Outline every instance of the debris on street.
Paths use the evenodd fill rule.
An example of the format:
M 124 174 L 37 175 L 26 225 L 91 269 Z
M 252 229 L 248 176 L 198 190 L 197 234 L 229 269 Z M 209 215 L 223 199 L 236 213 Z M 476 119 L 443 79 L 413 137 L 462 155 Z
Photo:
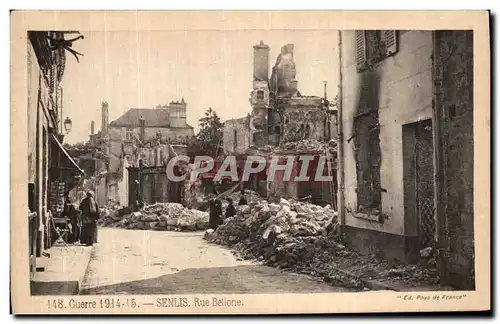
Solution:
M 99 221 L 99 225 L 105 227 L 113 227 L 129 229 L 154 230 L 163 231 L 191 231 L 204 230 L 208 228 L 208 223 L 209 217 L 207 212 L 186 208 L 180 204 L 176 203 L 157 203 L 152 205 L 146 206 L 140 211 L 122 215 L 116 210 L 110 211 L 105 211 Z
M 343 238 L 339 231 L 338 214 L 330 206 L 322 207 L 305 202 L 281 199 L 279 204 L 269 203 L 265 200 L 254 200 L 247 206 L 237 206 L 237 215 L 228 219 L 215 231 L 206 232 L 204 238 L 210 242 L 231 247 L 240 258 L 258 260 L 270 266 L 320 277 L 326 281 L 362 290 L 368 289 L 360 279 L 374 279 L 389 282 L 393 281 L 404 282 L 405 286 L 434 285 L 438 284 L 435 268 L 435 262 L 431 259 L 417 265 L 403 265 L 396 262 L 380 261 L 372 255 L 361 255 L 347 248 L 343 243 Z

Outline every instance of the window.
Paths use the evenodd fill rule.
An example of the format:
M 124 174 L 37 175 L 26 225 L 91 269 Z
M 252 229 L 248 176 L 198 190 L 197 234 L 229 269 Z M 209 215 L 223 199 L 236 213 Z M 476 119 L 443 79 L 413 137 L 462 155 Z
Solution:
M 258 92 L 257 90 L 257 100 L 264 100 L 264 92 L 263 90 L 259 90 Z
M 237 129 L 233 130 L 233 150 L 236 150 L 237 148 L 238 141 L 237 138 L 237 130 L 235 130 Z
M 394 55 L 398 50 L 398 39 L 396 30 L 358 30 L 355 32 L 356 54 L 356 63 L 358 72 L 363 71 L 381 61 L 385 58 Z
M 331 138 L 331 122 L 329 121 L 327 121 L 325 127 L 325 138 L 326 140 L 330 140 Z
M 132 140 L 134 136 L 133 137 L 134 133 L 134 128 L 126 128 L 126 140 L 130 141 L 131 140 Z

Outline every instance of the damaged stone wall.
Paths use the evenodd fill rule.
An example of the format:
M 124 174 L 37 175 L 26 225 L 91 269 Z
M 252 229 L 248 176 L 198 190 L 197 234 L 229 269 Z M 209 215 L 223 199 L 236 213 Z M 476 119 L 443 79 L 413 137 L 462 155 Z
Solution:
M 272 70 L 270 88 L 273 93 L 277 94 L 277 97 L 291 97 L 297 94 L 298 90 L 297 88 L 296 71 L 296 65 L 293 57 L 294 45 L 292 44 L 289 44 L 282 46 L 281 51 L 277 58 L 276 62 Z
M 326 111 L 323 110 L 317 107 L 305 107 L 293 108 L 285 108 L 283 115 L 284 115 L 283 122 L 283 141 L 287 142 L 308 139 L 313 139 L 321 141 L 325 139 L 325 121 L 327 117 Z
M 447 261 L 451 284 L 466 289 L 475 289 L 474 276 L 474 187 L 473 99 L 473 31 L 439 31 L 435 33 L 439 52 L 435 54 L 438 67 L 437 72 L 441 79 L 441 95 L 442 101 L 437 103 L 441 110 L 443 129 L 443 148 L 444 180 L 441 184 L 444 194 L 443 201 L 447 227 L 448 251 Z
M 354 128 L 354 132 L 353 136 L 356 162 L 357 192 L 358 211 L 363 211 L 366 209 L 376 209 L 380 211 L 381 206 L 381 194 L 380 171 L 381 155 L 379 134 L 380 136 L 380 127 L 378 110 L 379 108 L 379 86 L 380 78 L 375 71 L 365 71 L 361 77 L 361 81 L 357 107 L 353 116 Z

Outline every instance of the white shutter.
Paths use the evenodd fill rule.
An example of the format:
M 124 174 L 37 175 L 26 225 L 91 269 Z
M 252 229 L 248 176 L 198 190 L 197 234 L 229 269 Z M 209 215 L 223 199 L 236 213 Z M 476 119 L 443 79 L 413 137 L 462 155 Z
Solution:
M 366 67 L 366 62 L 367 58 L 366 51 L 366 40 L 365 31 L 363 30 L 356 30 L 355 34 L 356 40 L 356 64 L 358 72 L 362 70 Z
M 398 44 L 397 31 L 395 30 L 384 30 L 384 37 L 386 48 L 386 55 L 389 56 L 394 55 L 398 50 Z

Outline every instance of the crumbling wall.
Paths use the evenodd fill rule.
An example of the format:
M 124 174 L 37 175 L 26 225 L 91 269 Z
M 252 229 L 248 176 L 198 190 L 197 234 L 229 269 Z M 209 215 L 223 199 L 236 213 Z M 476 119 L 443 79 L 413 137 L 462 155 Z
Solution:
M 325 121 L 327 117 L 326 112 L 316 107 L 311 108 L 285 108 L 283 120 L 283 139 L 285 142 L 296 141 L 307 139 L 323 140 L 325 132 Z
M 380 136 L 380 127 L 378 110 L 379 108 L 379 87 L 380 77 L 375 71 L 367 71 L 362 74 L 358 102 L 353 118 L 354 122 L 354 132 L 353 137 L 355 150 L 357 185 L 357 193 L 358 211 L 363 211 L 366 209 L 376 209 L 380 211 L 381 207 L 381 194 L 380 171 L 381 155 L 379 134 Z
M 271 91 L 276 92 L 279 97 L 291 97 L 297 93 L 297 80 L 295 79 L 296 75 L 296 65 L 293 56 L 294 44 L 289 44 L 282 46 L 281 51 L 277 58 L 276 62 L 272 70 L 271 81 L 270 85 Z
M 445 170 L 442 184 L 444 193 L 443 201 L 446 218 L 448 245 L 448 267 L 451 283 L 466 289 L 474 289 L 474 203 L 473 199 L 474 169 L 473 116 L 473 31 L 437 31 L 436 38 L 439 53 L 436 53 L 438 73 L 442 80 L 440 96 L 443 100 L 437 104 L 441 109 L 443 128 L 443 155 Z
M 161 128 L 147 127 L 145 130 L 145 139 L 148 140 L 152 139 L 156 137 L 158 133 L 162 135 L 162 140 L 166 140 L 172 144 L 186 144 L 188 140 L 194 136 L 194 129 L 190 127 L 180 128 L 171 127 L 167 128 Z

